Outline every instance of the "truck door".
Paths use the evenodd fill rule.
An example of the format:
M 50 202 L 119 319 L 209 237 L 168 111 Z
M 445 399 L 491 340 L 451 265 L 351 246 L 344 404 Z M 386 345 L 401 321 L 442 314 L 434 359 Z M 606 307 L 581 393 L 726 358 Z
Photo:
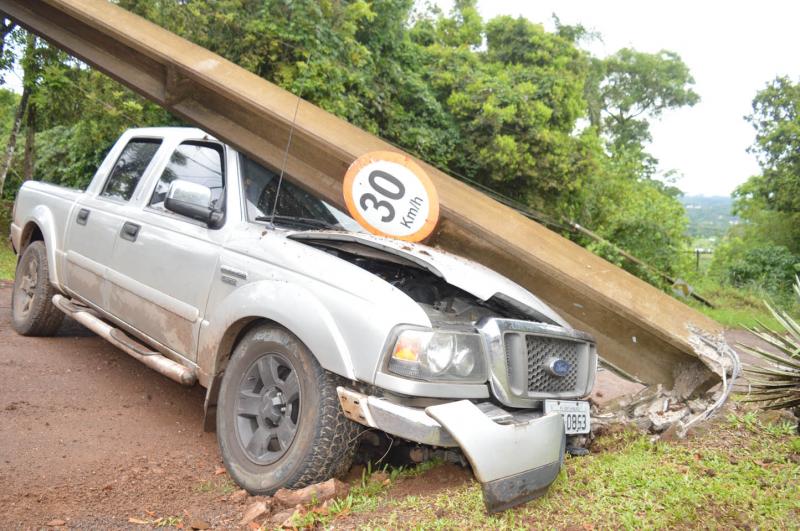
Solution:
M 123 223 L 122 211 L 126 208 L 140 180 L 150 166 L 162 140 L 149 138 L 132 138 L 124 146 L 117 157 L 104 182 L 94 185 L 77 199 L 68 220 L 65 265 L 66 287 L 75 294 L 105 310 L 108 308 L 106 270 L 111 263 L 114 246 Z M 102 174 L 102 167 L 97 174 Z
M 195 359 L 197 339 L 211 283 L 217 269 L 224 229 L 211 229 L 204 223 L 170 212 L 163 207 L 171 181 L 180 179 L 202 184 L 212 190 L 212 198 L 223 209 L 225 200 L 225 148 L 221 143 L 206 141 L 185 141 L 174 149 L 149 198 L 145 200 L 142 208 L 128 213 L 117 235 L 109 278 L 111 282 L 110 311 L 114 316 L 175 352 L 191 360 Z

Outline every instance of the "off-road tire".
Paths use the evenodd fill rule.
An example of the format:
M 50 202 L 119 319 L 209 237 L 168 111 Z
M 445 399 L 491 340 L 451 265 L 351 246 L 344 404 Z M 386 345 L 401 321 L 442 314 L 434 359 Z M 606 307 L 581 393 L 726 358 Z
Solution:
M 46 247 L 43 241 L 34 241 L 26 247 L 17 265 L 11 303 L 12 311 L 12 325 L 15 331 L 24 336 L 52 336 L 56 334 L 62 322 L 64 315 L 52 302 L 53 296 L 59 293 L 50 282 L 49 269 Z
M 238 343 L 225 370 L 221 385 L 217 407 L 217 436 L 226 469 L 236 482 L 252 495 L 271 495 L 280 488 L 300 488 L 344 474 L 350 468 L 357 445 L 359 426 L 345 417 L 340 408 L 336 387 L 345 382 L 342 378 L 323 369 L 308 348 L 295 336 L 285 328 L 272 324 L 264 324 L 251 329 Z M 270 355 L 278 355 L 292 364 L 297 373 L 300 389 L 300 403 L 294 438 L 285 453 L 276 461 L 270 464 L 258 464 L 249 457 L 243 443 L 237 434 L 237 401 L 248 369 L 258 360 Z

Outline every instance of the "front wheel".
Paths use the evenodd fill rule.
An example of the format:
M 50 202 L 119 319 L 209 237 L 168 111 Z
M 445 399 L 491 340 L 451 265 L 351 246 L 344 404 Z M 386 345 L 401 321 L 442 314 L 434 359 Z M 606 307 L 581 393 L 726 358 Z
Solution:
M 46 245 L 41 241 L 35 241 L 26 247 L 17 265 L 12 296 L 12 327 L 20 334 L 26 336 L 52 336 L 57 332 L 63 319 L 64 315 L 52 302 L 53 296 L 58 293 L 49 281 L 49 266 L 47 258 Z
M 276 325 L 261 325 L 249 331 L 237 345 L 225 371 L 221 385 L 217 411 L 217 435 L 226 468 L 236 482 L 253 495 L 270 495 L 280 488 L 297 488 L 320 482 L 345 472 L 351 464 L 356 444 L 358 425 L 347 419 L 340 409 L 336 388 L 341 382 L 341 378 L 323 369 L 305 345 L 286 329 Z

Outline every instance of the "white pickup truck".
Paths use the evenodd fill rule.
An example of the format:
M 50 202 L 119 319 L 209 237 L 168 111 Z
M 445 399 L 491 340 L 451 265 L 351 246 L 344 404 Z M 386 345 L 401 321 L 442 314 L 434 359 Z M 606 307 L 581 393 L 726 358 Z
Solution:
M 361 430 L 375 427 L 396 439 L 441 448 L 460 448 L 483 487 L 487 509 L 497 511 L 544 493 L 561 468 L 567 435 L 589 432 L 589 408 L 583 400 L 594 383 L 597 355 L 593 338 L 574 329 L 530 292 L 483 266 L 435 249 L 367 234 L 347 215 L 287 180 L 279 187 L 278 170 L 261 165 L 200 130 L 189 128 L 147 128 L 126 131 L 112 149 L 84 192 L 38 182 L 26 182 L 17 195 L 11 228 L 12 244 L 19 256 L 12 302 L 13 326 L 22 335 L 52 335 L 65 313 L 157 371 L 185 385 L 205 386 L 207 427 L 215 426 L 223 458 L 231 477 L 251 493 L 270 494 L 280 487 L 300 487 L 343 473 L 351 464 Z

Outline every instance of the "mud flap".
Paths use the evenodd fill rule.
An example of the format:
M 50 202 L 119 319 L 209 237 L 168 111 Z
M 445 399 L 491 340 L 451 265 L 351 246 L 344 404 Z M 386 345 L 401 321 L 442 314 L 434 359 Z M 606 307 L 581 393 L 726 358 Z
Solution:
M 559 473 L 563 460 L 566 441 L 563 420 L 560 414 L 554 413 L 520 424 L 500 425 L 491 420 L 471 402 L 463 400 L 426 408 L 426 413 L 440 423 L 456 440 L 472 466 L 475 475 L 482 487 L 486 509 L 491 513 L 502 511 L 543 495 Z

